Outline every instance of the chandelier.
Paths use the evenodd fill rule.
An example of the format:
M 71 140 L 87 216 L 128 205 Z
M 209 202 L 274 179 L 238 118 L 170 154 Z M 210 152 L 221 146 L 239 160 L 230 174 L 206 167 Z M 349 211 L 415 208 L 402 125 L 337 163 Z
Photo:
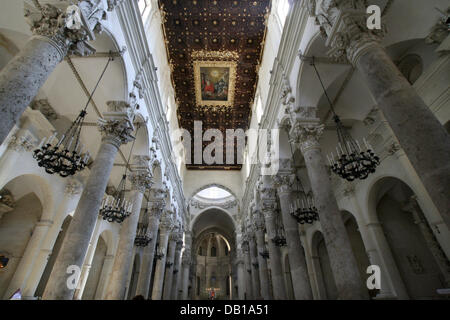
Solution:
M 132 212 L 133 204 L 125 199 L 127 170 L 128 170 L 131 156 L 133 151 L 136 139 L 134 139 L 132 144 L 128 158 L 126 163 L 124 173 L 115 192 L 112 196 L 108 195 L 104 199 L 101 206 L 100 213 L 104 220 L 106 220 L 109 222 L 113 222 L 122 223 Z M 135 135 L 137 135 L 140 125 L 138 125 Z
M 312 57 L 311 64 L 313 66 L 329 104 L 333 115 L 333 119 L 336 125 L 338 140 L 338 144 L 336 148 L 337 155 L 336 160 L 331 152 L 331 156 L 327 156 L 329 164 L 333 172 L 342 178 L 351 181 L 358 179 L 363 180 L 367 178 L 369 174 L 374 173 L 380 162 L 379 157 L 375 155 L 371 146 L 367 143 L 366 139 L 363 139 L 363 146 L 355 139 L 353 138 L 343 125 L 339 117 L 335 112 L 333 105 L 327 93 L 319 73 L 314 62 L 314 57 Z
M 285 232 L 282 223 L 281 218 L 281 214 L 278 212 L 277 212 L 275 220 L 275 228 L 276 234 L 274 238 L 272 238 L 272 241 L 276 246 L 281 247 L 286 246 L 287 242 L 286 241 Z
M 259 253 L 264 259 L 268 259 L 269 257 L 269 252 L 267 250 L 263 250 L 265 251 Z
M 80 142 L 80 136 L 84 121 L 87 114 L 86 110 L 109 64 L 113 59 L 110 57 L 97 83 L 89 97 L 86 104 L 68 130 L 58 138 L 58 133 L 54 132 L 49 138 L 44 137 L 38 146 L 33 152 L 33 158 L 35 158 L 39 167 L 43 167 L 48 174 L 58 174 L 62 177 L 66 177 L 71 176 L 85 168 L 90 158 L 89 152 L 83 153 L 84 146 Z
M 149 233 L 148 232 L 148 226 L 145 225 L 140 223 L 138 225 L 135 240 L 134 242 L 136 246 L 141 247 L 146 247 L 152 240 Z M 147 213 L 147 208 L 146 211 Z
M 295 172 L 296 188 L 295 199 L 290 205 L 290 214 L 296 219 L 299 224 L 313 224 L 314 222 L 319 220 L 318 211 L 315 205 L 314 196 L 310 193 L 306 193 L 296 171 Z M 294 161 L 294 155 L 291 143 L 289 141 L 289 144 L 293 161 Z

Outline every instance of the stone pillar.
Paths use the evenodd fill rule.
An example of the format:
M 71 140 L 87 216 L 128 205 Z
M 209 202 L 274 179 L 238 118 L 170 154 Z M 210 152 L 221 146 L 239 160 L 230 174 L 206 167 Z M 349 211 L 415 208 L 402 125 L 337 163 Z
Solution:
M 248 227 L 247 227 L 249 239 L 249 253 L 251 266 L 252 286 L 253 299 L 259 300 L 263 299 L 261 289 L 261 283 L 259 271 L 259 267 L 257 255 L 257 251 L 255 241 L 255 237 L 254 232 L 248 229 Z
M 174 262 L 173 275 L 172 286 L 170 292 L 169 300 L 177 300 L 178 294 L 178 290 L 180 283 L 181 276 L 182 272 L 180 272 L 181 263 L 181 250 L 183 246 L 182 236 L 176 243 L 175 256 Z
M 424 239 L 431 253 L 443 276 L 446 288 L 450 288 L 450 264 L 434 235 L 431 230 L 421 209 L 417 201 L 417 197 L 415 195 L 410 198 L 410 200 L 404 205 L 403 210 L 411 213 L 413 217 L 415 224 L 417 224 Z
M 276 185 L 280 203 L 282 219 L 284 227 L 289 257 L 290 269 L 295 299 L 300 300 L 312 300 L 313 298 L 308 272 L 305 255 L 301 243 L 298 224 L 294 217 L 290 214 L 290 205 L 294 199 L 291 199 L 292 191 L 292 183 L 295 183 L 295 176 L 290 175 L 280 174 L 275 179 L 275 186 Z
M 272 298 L 270 293 L 270 289 L 268 269 L 267 262 L 266 258 L 261 255 L 266 252 L 264 233 L 265 228 L 264 219 L 258 211 L 253 211 L 253 217 L 254 223 L 255 235 L 257 246 L 256 256 L 258 261 L 260 284 L 261 295 L 264 300 L 271 300 Z
M 284 276 L 281 259 L 281 251 L 279 247 L 274 244 L 273 240 L 277 234 L 276 225 L 276 221 L 278 213 L 277 208 L 276 190 L 271 182 L 272 176 L 263 176 L 262 180 L 263 182 L 259 189 L 261 197 L 261 212 L 264 216 L 266 229 L 269 241 L 268 242 L 270 260 L 270 266 L 274 299 L 277 300 L 287 300 Z
M 237 277 L 238 291 L 238 296 L 239 300 L 245 300 L 245 286 L 244 271 L 245 273 L 244 266 L 244 261 L 242 251 L 238 252 L 236 260 Z
M 127 103 L 120 101 L 111 101 L 107 103 L 109 111 L 104 114 L 104 119 L 99 119 L 99 127 L 102 134 L 102 141 L 99 150 L 91 168 L 89 177 L 81 196 L 61 248 L 42 298 L 45 299 L 55 300 L 62 299 L 72 299 L 75 287 L 71 286 L 67 286 L 67 281 L 70 274 L 66 273 L 69 266 L 76 266 L 81 269 L 95 225 L 103 197 L 114 161 L 116 155 L 121 144 L 127 143 L 133 139 L 131 135 L 134 129 L 133 123 L 134 115 L 134 108 L 131 108 Z
M 156 246 L 160 219 L 164 206 L 164 201 L 161 197 L 155 200 L 151 200 L 151 206 L 149 214 L 148 230 L 152 238 L 151 242 L 143 250 L 142 261 L 136 291 L 136 295 L 141 295 L 148 299 L 149 297 L 149 289 L 150 285 Z M 163 196 L 163 192 L 157 193 Z
M 185 249 L 183 253 L 182 264 L 183 271 L 183 275 L 182 280 L 183 278 L 182 289 L 182 300 L 187 300 L 188 298 L 188 289 L 189 283 L 190 267 L 192 258 L 191 255 L 191 244 L 192 240 L 191 236 L 191 232 L 187 231 L 185 233 Z
M 450 229 L 450 198 L 447 193 L 450 188 L 450 136 L 415 90 L 400 72 L 380 43 L 384 30 L 369 30 L 366 23 L 367 19 L 365 1 L 342 1 L 336 5 L 335 1 L 328 1 L 320 0 L 316 8 L 311 8 L 311 14 L 315 15 L 324 35 L 328 37 L 326 44 L 331 48 L 330 55 L 343 59 L 347 58 L 360 72 L 378 105 L 390 125 L 398 140 L 447 225 Z
M 242 247 L 243 251 L 244 264 L 244 268 L 245 290 L 245 299 L 247 300 L 251 300 L 255 299 L 253 294 L 252 281 L 252 270 L 250 254 L 249 245 L 249 238 L 247 234 L 244 234 L 243 237 Z
M 71 204 L 77 202 L 78 198 L 82 191 L 82 184 L 75 179 L 69 179 L 65 185 L 64 198 L 55 213 L 53 224 L 42 243 L 40 251 L 37 255 L 36 259 L 33 263 L 35 266 L 31 272 L 24 288 L 22 291 L 22 297 L 26 299 L 28 298 L 32 299 L 38 286 L 48 262 L 50 255 L 53 250 L 56 241 L 67 213 Z
M 116 252 L 112 271 L 105 297 L 108 300 L 119 300 L 126 299 L 125 292 L 127 285 L 128 277 L 133 259 L 133 250 L 137 227 L 139 220 L 143 198 L 146 189 L 150 188 L 152 183 L 151 173 L 148 166 L 150 158 L 147 156 L 136 155 L 134 159 L 131 171 L 127 176 L 131 182 L 131 191 L 130 200 L 133 205 L 131 215 L 124 220 L 121 226 L 119 237 L 118 247 Z
M 329 173 L 325 163 L 319 143 L 319 139 L 323 131 L 324 126 L 317 123 L 317 119 L 308 120 L 296 121 L 291 130 L 291 136 L 295 143 L 299 145 L 304 158 L 312 190 L 314 195 L 325 242 L 329 256 L 331 266 L 336 284 L 339 299 L 369 299 L 367 289 L 363 286 L 357 265 L 345 227 L 332 188 Z
M 163 300 L 170 300 L 173 278 L 173 273 L 175 262 L 175 258 L 177 243 L 180 239 L 180 232 L 178 227 L 170 236 L 166 263 L 165 266 L 165 271 L 163 291 Z
M 32 235 L 29 240 L 25 251 L 15 271 L 7 289 L 4 296 L 4 299 L 8 299 L 15 291 L 19 289 L 23 290 L 27 279 L 30 273 L 33 266 L 33 262 L 36 258 L 36 254 L 38 253 L 43 240 L 44 239 L 53 223 L 53 221 L 47 220 L 39 220 L 36 224 L 33 230 Z
M 174 213 L 168 210 L 164 212 L 160 226 L 160 230 L 159 247 L 158 251 L 164 255 L 157 261 L 156 266 L 154 277 L 153 287 L 152 292 L 152 300 L 161 300 L 163 292 L 163 288 L 164 274 L 166 266 L 167 246 L 168 246 L 169 238 L 170 233 L 173 227 L 173 223 L 171 215 Z
M 31 102 L 54 69 L 64 58 L 68 54 L 86 55 L 95 51 L 87 42 L 95 39 L 94 32 L 99 32 L 102 28 L 100 21 L 107 17 L 101 1 L 98 6 L 91 0 L 84 0 L 77 4 L 83 19 L 78 20 L 79 24 L 70 24 L 74 19 L 66 16 L 66 8 L 61 10 L 50 4 L 42 5 L 42 11 L 25 4 L 25 17 L 31 28 L 33 35 L 27 42 L 22 49 L 0 72 L 0 144 L 3 142 L 26 108 Z M 71 4 L 67 2 L 67 7 Z
M 106 293 L 107 286 L 108 284 L 108 280 L 112 271 L 112 269 L 114 261 L 114 255 L 108 253 L 105 257 L 103 264 L 102 269 L 101 275 L 99 280 L 99 284 L 96 291 L 94 299 L 97 300 L 103 300 Z

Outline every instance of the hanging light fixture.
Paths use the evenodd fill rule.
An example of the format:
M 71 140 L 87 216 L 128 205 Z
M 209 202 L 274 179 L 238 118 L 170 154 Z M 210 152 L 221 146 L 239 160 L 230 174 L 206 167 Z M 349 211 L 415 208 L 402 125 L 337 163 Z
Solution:
M 336 125 L 338 140 L 338 144 L 336 148 L 337 155 L 336 160 L 331 152 L 331 156 L 327 156 L 329 164 L 333 172 L 343 178 L 349 181 L 354 181 L 355 179 L 359 179 L 363 180 L 367 178 L 369 174 L 374 173 L 381 160 L 374 154 L 373 149 L 364 138 L 362 147 L 359 142 L 353 138 L 343 125 L 339 117 L 335 112 L 332 102 L 327 93 L 314 61 L 314 57 L 312 57 L 311 64 L 313 66 L 329 104 L 333 115 L 333 119 Z
M 86 104 L 77 117 L 66 132 L 60 136 L 55 132 L 49 138 L 44 137 L 33 153 L 33 157 L 37 160 L 38 166 L 43 167 L 48 174 L 58 174 L 62 177 L 66 177 L 71 176 L 85 168 L 90 158 L 89 152 L 83 154 L 84 148 L 80 141 L 80 135 L 87 112 L 89 104 L 105 72 L 113 58 L 110 56 L 106 65 L 101 75 L 88 99 Z
M 287 242 L 286 241 L 285 233 L 281 219 L 281 215 L 278 211 L 276 216 L 275 223 L 275 228 L 276 234 L 272 241 L 276 246 L 281 247 L 286 246 Z
M 127 171 L 129 166 L 130 160 L 132 154 L 136 139 L 134 139 L 132 144 L 128 158 L 126 163 L 124 173 L 115 192 L 112 196 L 108 194 L 103 200 L 100 211 L 100 215 L 109 222 L 113 222 L 122 223 L 132 212 L 133 204 L 125 199 Z M 136 132 L 136 136 L 141 125 L 138 125 Z
M 295 170 L 296 190 L 296 196 L 294 201 L 290 205 L 290 214 L 296 219 L 299 224 L 313 224 L 314 222 L 319 220 L 318 211 L 315 205 L 314 197 L 311 193 L 307 194 L 304 189 L 300 179 L 299 178 Z M 291 152 L 293 161 L 294 161 L 294 155 L 291 143 L 289 142 Z M 288 134 L 287 130 L 285 129 Z
M 135 240 L 135 245 L 139 247 L 146 247 L 152 240 L 151 236 L 148 232 L 148 226 L 144 224 L 140 223 L 139 222 L 137 229 Z M 146 211 L 147 213 L 147 208 Z

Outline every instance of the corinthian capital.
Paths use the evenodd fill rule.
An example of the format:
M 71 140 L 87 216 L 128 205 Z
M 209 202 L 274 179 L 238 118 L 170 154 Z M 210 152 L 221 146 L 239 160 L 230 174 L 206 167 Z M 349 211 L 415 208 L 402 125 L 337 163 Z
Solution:
M 164 208 L 165 203 L 164 200 L 151 200 L 150 203 L 150 208 L 149 217 L 154 217 L 158 219 L 160 219 L 161 216 Z
M 108 111 L 104 113 L 104 119 L 98 119 L 98 125 L 103 140 L 108 140 L 119 148 L 121 144 L 125 144 L 133 140 L 132 132 L 134 131 L 134 127 L 133 123 L 135 110 L 127 103 L 123 101 L 107 101 Z
M 264 218 L 260 212 L 256 210 L 253 216 L 253 226 L 254 230 L 264 230 L 265 228 L 265 222 Z
M 30 26 L 32 33 L 38 36 L 44 37 L 60 51 L 61 59 L 68 53 L 72 54 L 83 55 L 95 53 L 95 49 L 87 43 L 95 39 L 95 33 L 101 33 L 102 27 L 101 21 L 106 19 L 106 11 L 101 0 L 81 0 L 76 5 L 69 1 L 54 1 L 54 3 L 47 3 L 37 8 L 25 3 L 24 10 L 24 15 L 27 22 Z
M 383 27 L 381 31 L 376 29 L 370 30 L 367 26 L 367 20 L 368 16 L 366 12 L 367 6 L 365 0 L 309 0 L 309 6 L 310 14 L 315 17 L 317 23 L 320 27 L 323 36 L 327 38 L 326 45 L 332 48 L 328 54 L 335 58 L 347 59 L 354 64 L 362 51 L 379 42 L 385 32 Z
M 132 190 L 137 190 L 144 194 L 145 190 L 150 188 L 153 182 L 152 178 L 150 174 L 149 170 L 136 170 L 138 171 L 131 172 L 128 176 L 131 183 Z
M 171 231 L 173 229 L 174 225 L 172 214 L 172 212 L 168 210 L 166 210 L 163 214 L 161 220 L 160 225 L 159 225 L 161 233 L 167 233 Z
M 292 141 L 296 144 L 299 145 L 302 152 L 303 153 L 310 149 L 316 149 L 320 148 L 319 140 L 323 133 L 324 126 L 317 123 L 307 122 L 305 123 L 297 122 L 293 128 L 292 128 L 290 136 Z
M 277 175 L 273 177 L 274 183 L 274 185 L 277 189 L 278 194 L 282 193 L 290 193 L 295 182 L 295 175 L 293 174 L 277 174 Z

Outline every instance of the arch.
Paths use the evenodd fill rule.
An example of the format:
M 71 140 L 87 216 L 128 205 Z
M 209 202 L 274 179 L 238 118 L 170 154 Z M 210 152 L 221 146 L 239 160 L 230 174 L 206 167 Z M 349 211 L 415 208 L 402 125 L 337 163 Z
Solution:
M 236 199 L 237 199 L 236 194 L 229 188 L 221 184 L 217 183 L 211 183 L 213 184 L 208 184 L 201 187 L 195 190 L 192 194 L 190 198 L 194 197 L 195 195 L 204 190 L 212 187 L 216 187 L 224 190 L 228 192 Z
M 97 290 L 99 289 L 100 285 L 101 277 L 108 248 L 107 247 L 107 243 L 102 236 L 98 236 L 97 243 L 96 247 L 89 271 L 88 277 L 83 291 L 81 299 L 84 300 L 94 300 L 97 294 Z
M 231 234 L 237 228 L 236 222 L 228 211 L 222 208 L 215 206 L 211 206 L 204 209 L 197 214 L 191 221 L 190 225 L 190 229 L 194 235 L 200 233 L 208 228 L 215 227 L 222 230 L 226 235 Z
M 371 208 L 379 221 L 395 264 L 408 294 L 411 299 L 437 299 L 436 290 L 445 286 L 445 278 L 449 276 L 444 274 L 445 267 L 439 264 L 445 254 L 435 238 L 422 210 L 416 201 L 414 190 L 401 180 L 393 177 L 387 177 L 378 181 L 373 187 L 371 196 Z
M 337 299 L 337 290 L 329 259 L 327 250 L 324 238 L 321 232 L 317 230 L 312 237 L 312 254 L 313 266 L 315 271 L 318 290 L 320 299 Z

